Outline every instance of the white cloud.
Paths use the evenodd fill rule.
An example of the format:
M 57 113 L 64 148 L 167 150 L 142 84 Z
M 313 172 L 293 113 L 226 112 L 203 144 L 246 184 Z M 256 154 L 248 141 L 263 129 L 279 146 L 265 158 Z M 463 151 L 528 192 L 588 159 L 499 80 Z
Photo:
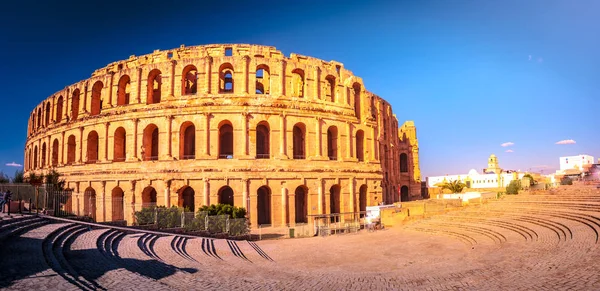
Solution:
M 514 143 L 512 142 L 506 142 L 501 144 L 502 147 L 506 147 L 514 145 Z
M 508 153 L 513 153 L 514 151 L 510 149 L 509 149 L 504 152 Z
M 571 144 L 576 144 L 576 141 L 575 141 L 571 139 L 567 140 L 562 140 L 555 143 L 556 144 L 560 145 Z
M 22 167 L 22 165 L 20 164 L 14 163 L 16 162 L 13 162 L 5 164 L 6 166 L 15 167 Z

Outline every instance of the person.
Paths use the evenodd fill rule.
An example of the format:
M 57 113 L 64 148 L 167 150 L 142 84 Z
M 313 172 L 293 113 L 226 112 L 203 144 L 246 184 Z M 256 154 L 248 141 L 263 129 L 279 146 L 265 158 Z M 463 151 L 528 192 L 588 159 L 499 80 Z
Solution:
M 4 207 L 5 204 L 10 202 L 11 194 L 10 190 L 7 190 L 2 196 L 4 197 L 0 203 L 0 208 L 4 214 Z

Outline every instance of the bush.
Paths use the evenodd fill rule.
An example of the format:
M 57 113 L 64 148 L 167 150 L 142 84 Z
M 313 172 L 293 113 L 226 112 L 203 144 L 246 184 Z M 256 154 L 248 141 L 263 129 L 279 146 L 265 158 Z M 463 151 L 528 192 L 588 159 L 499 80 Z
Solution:
M 518 194 L 518 191 L 522 189 L 521 186 L 520 180 L 512 180 L 509 184 L 506 189 L 506 194 L 510 194 L 515 195 L 513 194 Z
M 563 177 L 561 180 L 560 184 L 563 185 L 572 185 L 573 183 L 572 179 L 568 177 Z
M 208 206 L 202 206 L 198 211 L 198 216 L 200 216 L 202 212 L 208 212 L 207 216 L 222 215 L 227 215 L 231 218 L 243 218 L 246 216 L 246 212 L 245 208 L 241 207 L 237 207 L 226 204 L 215 204 Z

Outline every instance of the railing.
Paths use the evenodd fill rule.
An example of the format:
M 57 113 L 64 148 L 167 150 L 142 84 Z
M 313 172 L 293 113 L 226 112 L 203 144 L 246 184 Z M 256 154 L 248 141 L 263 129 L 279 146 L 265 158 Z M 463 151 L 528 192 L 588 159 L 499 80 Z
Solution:
M 195 155 L 183 155 L 181 158 L 184 160 L 186 160 L 195 159 Z
M 266 153 L 268 154 L 256 154 L 256 159 L 270 159 L 270 154 Z

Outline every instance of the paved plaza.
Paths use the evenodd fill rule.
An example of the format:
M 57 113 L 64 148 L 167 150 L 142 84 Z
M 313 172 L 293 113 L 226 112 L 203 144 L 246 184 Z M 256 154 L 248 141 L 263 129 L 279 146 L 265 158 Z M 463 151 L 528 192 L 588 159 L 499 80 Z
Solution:
M 173 290 L 178 289 L 331 290 L 600 290 L 600 253 L 598 247 L 600 227 L 600 192 L 593 186 L 575 185 L 538 193 L 507 196 L 480 206 L 472 206 L 432 217 L 412 220 L 403 225 L 381 231 L 312 238 L 269 240 L 255 242 L 214 239 L 124 231 L 120 229 L 92 226 L 31 216 L 9 218 L 4 215 L 0 223 L 0 287 L 9 290 L 53 289 L 58 290 Z

